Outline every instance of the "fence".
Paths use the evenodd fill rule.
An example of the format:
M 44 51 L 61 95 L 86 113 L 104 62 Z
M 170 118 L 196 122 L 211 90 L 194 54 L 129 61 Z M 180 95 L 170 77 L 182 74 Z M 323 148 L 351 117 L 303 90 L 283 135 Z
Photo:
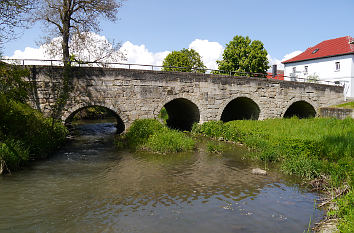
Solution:
M 260 73 L 256 73 L 233 71 L 227 71 L 211 69 L 204 69 L 187 67 L 165 66 L 154 65 L 138 64 L 129 63 L 109 62 L 101 62 L 93 61 L 95 62 L 85 61 L 71 61 L 71 66 L 84 67 L 96 67 L 115 68 L 136 69 L 141 70 L 164 71 L 179 71 L 197 73 L 202 73 L 223 75 L 235 77 L 253 77 L 266 78 L 268 74 Z M 60 60 L 42 59 L 0 59 L 0 61 L 10 64 L 17 65 L 27 66 L 32 65 L 39 65 L 60 66 L 64 66 L 64 61 Z M 314 83 L 324 84 L 328 85 L 345 86 L 345 81 L 316 80 L 305 78 L 296 78 L 292 76 L 284 76 L 284 80 L 287 81 Z

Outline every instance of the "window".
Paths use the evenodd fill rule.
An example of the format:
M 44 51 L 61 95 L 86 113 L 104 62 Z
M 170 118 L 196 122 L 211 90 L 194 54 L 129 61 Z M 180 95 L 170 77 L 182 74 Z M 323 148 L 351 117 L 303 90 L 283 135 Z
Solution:
M 335 62 L 335 71 L 340 71 L 340 62 Z
M 307 75 L 308 71 L 308 66 L 305 66 L 304 69 L 304 73 L 306 73 Z
M 296 74 L 296 67 L 294 67 L 292 69 L 294 74 L 295 72 Z
M 311 53 L 313 54 L 317 53 L 319 49 L 317 48 Z

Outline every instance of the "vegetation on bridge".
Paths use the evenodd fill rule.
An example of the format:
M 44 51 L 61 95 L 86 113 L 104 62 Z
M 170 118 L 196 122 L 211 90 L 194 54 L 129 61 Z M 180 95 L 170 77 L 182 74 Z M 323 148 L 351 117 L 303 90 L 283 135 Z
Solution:
M 280 162 L 281 170 L 287 174 L 299 176 L 318 185 L 320 189 L 332 192 L 333 196 L 337 196 L 336 201 L 340 209 L 328 211 L 328 215 L 331 216 L 335 215 L 341 219 L 339 227 L 342 232 L 354 232 L 354 218 L 353 208 L 354 204 L 354 198 L 352 189 L 354 176 L 354 120 L 350 118 L 343 120 L 321 118 L 305 119 L 292 118 L 290 119 L 272 119 L 261 121 L 235 121 L 224 123 L 219 121 L 208 122 L 201 125 L 194 125 L 193 132 L 198 133 L 215 138 L 219 138 L 244 144 L 252 150 L 251 157 L 268 162 Z

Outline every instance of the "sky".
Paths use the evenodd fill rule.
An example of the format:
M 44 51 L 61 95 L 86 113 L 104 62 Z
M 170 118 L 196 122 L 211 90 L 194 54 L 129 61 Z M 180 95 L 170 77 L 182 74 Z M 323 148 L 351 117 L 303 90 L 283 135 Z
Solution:
M 226 44 L 236 35 L 248 36 L 253 40 L 258 40 L 262 41 L 269 55 L 270 64 L 280 64 L 281 60 L 289 58 L 324 40 L 345 36 L 354 36 L 354 0 L 267 0 L 180 0 L 176 1 L 164 0 L 126 0 L 118 14 L 119 20 L 114 23 L 102 20 L 101 26 L 102 30 L 99 35 L 123 44 L 121 50 L 125 52 L 129 62 L 144 64 L 160 64 L 165 56 L 171 51 L 186 48 L 193 48 L 199 52 L 208 68 L 216 68 L 215 61 L 222 58 L 222 51 Z M 4 44 L 3 55 L 14 58 L 39 58 L 44 56 L 38 44 L 45 31 L 40 24 L 36 24 L 31 29 L 23 30 L 20 38 Z

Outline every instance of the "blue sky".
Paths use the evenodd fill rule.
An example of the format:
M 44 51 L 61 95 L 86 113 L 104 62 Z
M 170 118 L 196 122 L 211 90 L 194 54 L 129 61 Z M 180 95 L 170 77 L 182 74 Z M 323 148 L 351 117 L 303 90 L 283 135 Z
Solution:
M 325 40 L 349 35 L 354 37 L 354 0 L 297 0 L 293 1 L 279 0 L 220 0 L 216 1 L 206 0 L 180 0 L 176 1 L 160 0 L 127 0 L 119 13 L 120 20 L 115 23 L 102 21 L 102 30 L 99 34 L 123 43 L 127 41 L 136 46 L 146 45 L 143 48 L 153 53 L 176 50 L 190 47 L 191 43 L 197 39 L 217 42 L 224 47 L 235 35 L 249 36 L 253 40 L 261 40 L 272 59 L 283 59 L 285 55 L 297 50 L 303 51 L 307 48 Z M 36 48 L 42 33 L 40 25 L 36 25 L 31 29 L 23 31 L 23 35 L 18 39 L 7 43 L 4 47 L 4 55 L 12 56 L 15 50 L 23 50 L 27 47 Z

